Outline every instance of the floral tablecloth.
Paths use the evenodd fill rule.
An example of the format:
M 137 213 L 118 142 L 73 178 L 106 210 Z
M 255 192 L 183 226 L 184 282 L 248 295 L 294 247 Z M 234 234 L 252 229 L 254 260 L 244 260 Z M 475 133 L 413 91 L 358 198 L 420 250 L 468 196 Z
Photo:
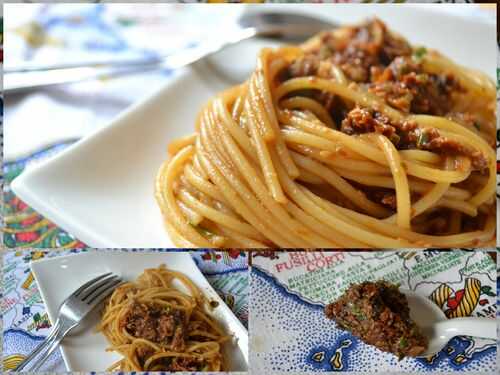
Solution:
M 1 283 L 2 297 L 0 304 L 0 312 L 3 318 L 3 365 L 5 370 L 12 369 L 22 360 L 24 356 L 35 348 L 50 331 L 50 324 L 47 313 L 29 266 L 29 262 L 42 258 L 71 254 L 87 250 L 48 251 L 7 251 L 3 258 L 3 279 Z M 248 323 L 248 277 L 247 269 L 248 265 L 246 253 L 237 251 L 223 252 L 199 251 L 192 253 L 193 258 L 210 283 L 244 325 Z M 60 352 L 56 351 L 39 371 L 64 372 L 65 368 Z
M 40 63 L 46 62 L 76 60 L 146 56 L 153 54 L 167 54 L 180 49 L 190 48 L 210 37 L 210 26 L 220 27 L 230 21 L 226 13 L 207 18 L 202 11 L 168 4 L 156 4 L 152 7 L 141 7 L 137 5 L 77 4 L 66 6 L 35 4 L 24 4 L 20 7 L 10 4 L 5 7 L 5 28 L 10 41 L 6 47 L 9 58 L 6 67 L 35 60 Z M 10 189 L 10 182 L 28 166 L 60 151 L 89 132 L 104 125 L 118 113 L 135 101 L 160 87 L 175 72 L 163 71 L 123 79 L 118 82 L 92 82 L 75 85 L 48 93 L 34 93 L 22 98 L 9 99 L 4 152 L 4 204 L 1 210 L 5 220 L 3 235 L 5 246 L 9 248 L 25 247 L 30 248 L 81 248 L 85 245 L 34 211 L 14 195 Z M 476 17 L 492 18 L 490 14 L 473 5 L 466 11 Z M 458 8 L 451 7 L 450 12 L 464 12 Z M 33 116 L 39 118 L 39 123 L 33 123 Z M 192 28 L 197 22 L 203 28 Z M 238 7 L 232 13 L 240 12 L 242 8 Z

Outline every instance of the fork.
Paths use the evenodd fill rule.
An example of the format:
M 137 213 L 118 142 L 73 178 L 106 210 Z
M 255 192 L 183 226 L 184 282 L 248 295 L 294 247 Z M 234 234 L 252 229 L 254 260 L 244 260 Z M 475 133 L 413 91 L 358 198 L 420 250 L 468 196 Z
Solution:
M 337 25 L 320 17 L 302 13 L 259 11 L 255 12 L 245 12 L 237 19 L 233 26 L 223 33 L 224 37 L 219 40 L 215 40 L 168 55 L 164 55 L 135 59 L 99 61 L 41 66 L 29 66 L 3 69 L 3 93 L 25 92 L 36 89 L 47 87 L 91 80 L 116 78 L 161 69 L 177 69 L 192 64 L 229 46 L 253 37 L 265 37 L 290 42 L 301 42 L 320 31 L 335 28 Z
M 53 329 L 49 336 L 12 371 L 21 371 L 41 353 L 45 350 L 36 363 L 29 371 L 36 372 L 56 349 L 63 338 L 74 328 L 101 302 L 123 281 L 119 277 L 110 272 L 99 276 L 85 283 L 68 297 L 59 307 L 58 316 Z

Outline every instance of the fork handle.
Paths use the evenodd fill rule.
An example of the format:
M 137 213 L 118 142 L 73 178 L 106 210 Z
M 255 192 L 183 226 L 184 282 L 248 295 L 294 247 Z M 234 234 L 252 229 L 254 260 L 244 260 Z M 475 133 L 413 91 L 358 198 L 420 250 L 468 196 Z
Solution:
M 137 60 L 115 66 L 111 65 L 107 67 L 63 67 L 58 69 L 43 71 L 34 71 L 22 73 L 14 72 L 3 75 L 3 94 L 18 92 L 24 92 L 41 88 L 99 79 L 107 79 L 142 73 L 159 69 L 177 69 L 194 63 L 226 47 L 257 35 L 255 28 L 249 27 L 237 31 L 225 37 L 224 40 L 218 41 L 192 49 L 185 50 L 164 57 L 156 60 L 152 59 L 141 64 Z
M 60 331 L 61 325 L 59 320 L 57 320 L 51 332 L 42 343 L 23 360 L 13 371 L 18 372 L 23 370 L 32 360 L 55 340 L 58 333 Z

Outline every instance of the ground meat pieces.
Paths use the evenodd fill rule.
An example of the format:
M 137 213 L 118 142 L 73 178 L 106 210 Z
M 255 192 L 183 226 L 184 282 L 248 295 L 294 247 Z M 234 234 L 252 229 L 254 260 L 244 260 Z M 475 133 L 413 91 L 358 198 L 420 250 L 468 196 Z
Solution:
M 370 200 L 380 203 L 395 211 L 397 208 L 397 198 L 394 190 L 380 188 L 373 190 L 371 189 L 366 192 L 366 194 Z
M 388 117 L 378 112 L 376 112 L 370 109 L 356 107 L 348 113 L 346 117 L 341 124 L 341 131 L 349 135 L 375 132 L 380 133 L 390 138 L 394 134 L 396 133 L 396 128 L 391 123 Z
M 156 370 L 160 371 L 177 372 L 184 371 L 189 372 L 202 371 L 206 363 L 201 359 L 186 357 L 160 357 L 153 362 L 152 366 L 156 368 Z
M 394 353 L 399 359 L 408 356 L 415 357 L 427 350 L 428 342 L 426 337 L 422 335 L 415 323 L 410 319 L 408 303 L 405 296 L 399 291 L 397 286 L 384 281 L 377 281 L 351 285 L 339 299 L 325 307 L 325 313 L 328 318 L 335 320 L 339 328 L 349 331 L 368 344 L 373 345 L 383 351 Z
M 383 67 L 390 63 L 397 56 L 409 56 L 412 52 L 411 46 L 404 40 L 390 33 L 384 23 L 379 20 L 375 19 L 360 26 L 345 28 L 340 36 L 329 33 L 323 34 L 319 48 L 308 53 L 294 62 L 289 69 L 289 76 L 296 77 L 315 75 L 319 68 L 321 62 L 328 61 L 340 67 L 349 79 L 358 82 L 368 82 L 371 75 L 371 69 L 377 67 Z
M 184 332 L 183 327 L 179 326 L 175 329 L 171 345 L 174 350 L 181 350 L 184 346 Z
M 369 91 L 383 99 L 386 103 L 404 113 L 425 114 L 450 117 L 471 128 L 480 126 L 478 120 L 467 114 L 458 114 L 453 111 L 454 97 L 465 90 L 451 74 L 431 74 L 424 71 L 421 63 L 423 54 L 428 53 L 422 48 L 414 50 L 405 40 L 387 30 L 386 26 L 376 19 L 359 26 L 344 28 L 335 32 L 328 32 L 321 35 L 320 43 L 293 62 L 283 75 L 283 79 L 294 77 L 313 76 L 325 79 L 335 79 L 334 66 L 340 67 L 348 79 L 357 82 L 357 86 Z M 293 94 L 311 97 L 321 103 L 337 124 L 341 124 L 341 132 L 351 135 L 376 132 L 388 137 L 398 150 L 418 149 L 431 151 L 446 156 L 464 155 L 470 158 L 473 170 L 484 171 L 488 166 L 488 160 L 481 152 L 441 135 L 437 129 L 420 129 L 414 121 L 393 121 L 376 110 L 352 106 L 334 94 L 316 90 L 303 90 Z M 393 198 L 385 197 L 378 201 L 390 207 L 393 205 Z
M 382 65 L 386 65 L 397 56 L 411 55 L 411 47 L 405 40 L 390 33 L 384 23 L 376 19 L 361 26 L 352 28 L 351 34 L 343 46 L 338 43 L 333 45 L 334 51 L 332 59 L 335 64 L 339 65 L 346 75 L 352 80 L 359 82 L 367 82 L 370 77 L 370 68 Z
M 340 130 L 345 133 L 350 135 L 376 132 L 384 135 L 389 138 L 398 149 L 418 149 L 430 151 L 446 156 L 447 155 L 453 156 L 460 155 L 465 156 L 470 158 L 473 170 L 483 171 L 488 168 L 488 162 L 486 157 L 479 151 L 469 147 L 461 143 L 441 135 L 438 129 L 433 128 L 419 129 L 416 123 L 408 121 L 398 122 L 391 121 L 388 117 L 372 109 L 356 107 L 349 112 L 342 121 Z
M 451 74 L 435 74 L 425 73 L 421 64 L 420 49 L 413 51 L 411 47 L 406 40 L 388 31 L 386 25 L 379 20 L 375 19 L 360 26 L 348 27 L 333 33 L 324 33 L 320 38 L 320 44 L 292 62 L 282 78 L 286 79 L 295 77 L 314 76 L 327 79 L 335 79 L 331 68 L 333 64 L 340 68 L 349 80 L 356 82 L 383 99 L 390 105 L 405 113 L 428 114 L 442 116 L 449 112 L 453 105 L 452 94 L 465 91 Z
M 202 366 L 203 366 L 202 362 L 199 361 L 193 358 L 180 357 L 176 357 L 172 362 L 165 370 L 170 371 L 195 371 L 202 370 Z
M 182 311 L 160 306 L 151 305 L 143 303 L 134 303 L 131 307 L 125 318 L 124 325 L 126 329 L 132 336 L 152 341 L 157 343 L 168 344 L 175 350 L 179 350 L 183 348 L 184 344 L 184 317 Z
M 430 151 L 445 155 L 462 155 L 470 158 L 473 170 L 483 171 L 488 168 L 488 162 L 486 157 L 480 152 L 457 141 L 441 135 L 437 129 L 431 128 L 425 129 L 416 129 L 408 134 L 408 142 L 407 147 L 421 149 Z
M 372 82 L 369 86 L 369 90 L 382 98 L 390 105 L 404 112 L 409 113 L 429 114 L 442 116 L 450 110 L 452 103 L 451 96 L 453 92 L 462 90 L 454 78 L 451 74 L 442 75 L 428 74 L 423 71 L 421 65 L 411 58 L 407 56 L 395 58 L 380 74 L 376 70 L 372 70 Z
M 351 45 L 341 53 L 335 54 L 332 60 L 335 64 L 339 66 L 349 79 L 358 82 L 366 82 L 370 76 L 370 67 L 377 64 L 377 59 L 375 55 L 370 53 L 366 50 L 360 49 L 354 45 Z
M 409 121 L 397 122 L 393 122 L 386 116 L 379 112 L 372 109 L 356 107 L 349 112 L 348 112 L 341 124 L 341 131 L 349 135 L 376 132 L 382 134 L 390 139 L 398 149 L 406 149 L 411 141 L 408 138 L 409 134 L 417 129 L 417 124 Z

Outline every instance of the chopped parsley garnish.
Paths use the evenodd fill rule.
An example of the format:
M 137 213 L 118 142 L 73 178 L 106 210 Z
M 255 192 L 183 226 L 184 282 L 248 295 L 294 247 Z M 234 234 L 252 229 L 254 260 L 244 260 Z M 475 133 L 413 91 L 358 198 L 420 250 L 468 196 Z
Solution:
M 353 304 L 351 306 L 351 310 L 353 314 L 354 315 L 360 320 L 364 320 L 365 318 L 364 314 L 359 307 Z
M 402 349 L 406 348 L 408 344 L 407 339 L 405 337 L 401 337 L 399 341 L 399 347 Z
M 420 133 L 418 137 L 417 142 L 416 144 L 417 148 L 421 148 L 424 145 L 429 142 L 429 138 L 426 132 L 420 131 Z
M 414 59 L 418 61 L 422 60 L 422 58 L 426 55 L 427 51 L 425 47 L 420 47 L 416 49 L 413 54 Z
M 210 239 L 211 238 L 215 235 L 214 233 L 209 230 L 198 225 L 189 224 L 195 229 L 195 230 L 203 236 Z

